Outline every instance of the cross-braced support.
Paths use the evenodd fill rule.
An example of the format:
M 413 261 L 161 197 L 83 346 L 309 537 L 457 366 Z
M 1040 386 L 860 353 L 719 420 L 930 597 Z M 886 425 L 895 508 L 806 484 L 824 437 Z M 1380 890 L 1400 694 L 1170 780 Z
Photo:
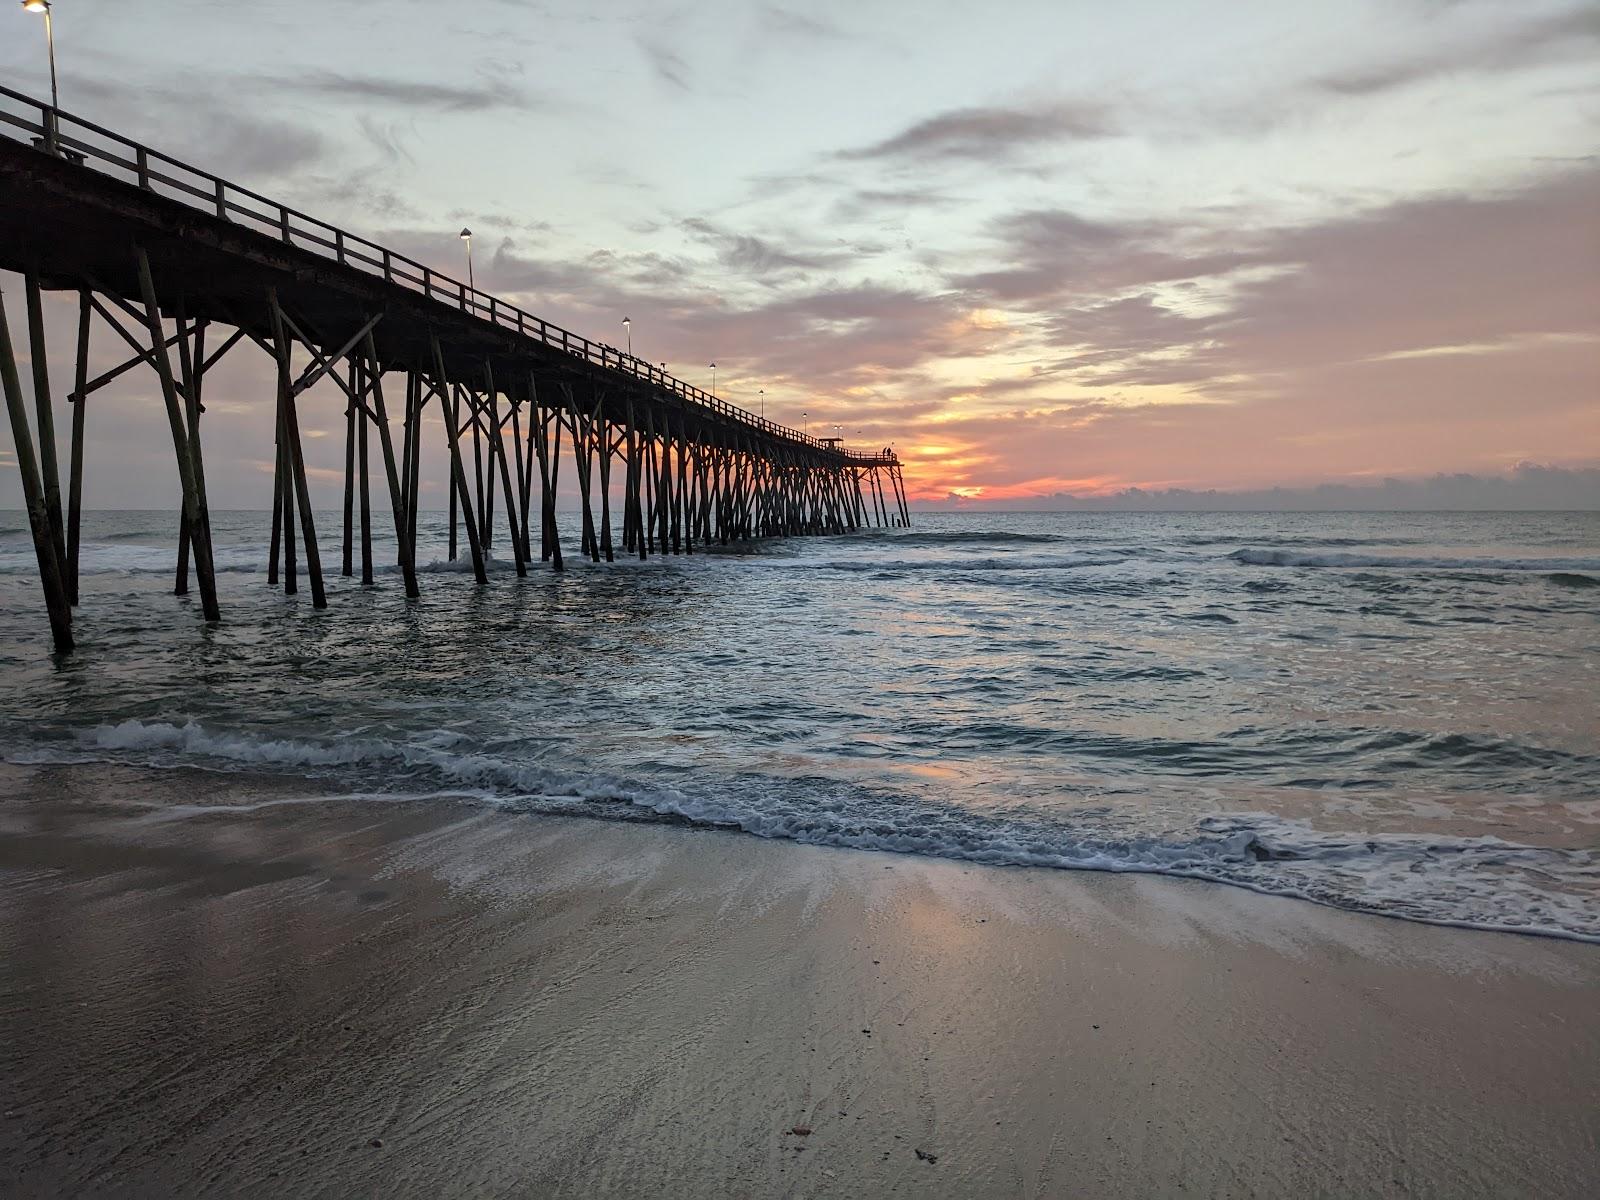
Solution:
M 168 416 L 183 495 L 183 520 L 194 555 L 195 571 L 201 595 L 203 612 L 208 622 L 220 619 L 209 531 L 209 515 L 197 455 L 198 427 L 196 423 L 192 438 L 186 405 L 180 402 L 148 255 L 142 248 L 136 248 L 135 255 L 151 350 Z

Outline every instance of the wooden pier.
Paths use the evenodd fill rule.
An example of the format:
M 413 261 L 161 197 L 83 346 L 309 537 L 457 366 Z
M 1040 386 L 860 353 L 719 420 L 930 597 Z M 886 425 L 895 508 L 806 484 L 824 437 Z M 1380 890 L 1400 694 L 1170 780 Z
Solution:
M 375 447 L 382 463 L 405 594 L 417 597 L 416 546 L 423 414 L 435 405 L 449 446 L 450 557 L 463 535 L 477 581 L 485 582 L 490 544 L 503 535 L 519 576 L 535 561 L 565 565 L 555 503 L 565 458 L 582 507 L 578 553 L 596 563 L 624 555 L 681 554 L 745 539 L 834 533 L 909 523 L 901 465 L 892 451 L 864 456 L 777 425 L 684 383 L 653 364 L 568 331 L 405 257 L 9 89 L 0 88 L 0 268 L 23 276 L 37 439 L 30 425 L 10 331 L 0 306 L 0 374 L 55 644 L 70 649 L 76 602 L 86 413 L 90 396 L 130 371 L 149 367 L 159 380 L 183 498 L 177 538 L 176 591 L 187 592 L 191 568 L 206 620 L 221 619 L 212 556 L 202 441 L 205 376 L 226 354 L 259 349 L 275 366 L 276 460 L 268 579 L 293 593 L 302 568 L 316 608 L 326 606 L 322 561 L 302 452 L 298 398 L 320 380 L 336 383 L 345 405 L 346 437 L 342 573 L 373 583 L 369 465 Z M 46 290 L 70 290 L 78 299 L 76 361 L 69 391 L 70 451 L 63 496 L 40 296 Z M 90 378 L 88 350 L 96 326 L 127 348 L 125 361 Z

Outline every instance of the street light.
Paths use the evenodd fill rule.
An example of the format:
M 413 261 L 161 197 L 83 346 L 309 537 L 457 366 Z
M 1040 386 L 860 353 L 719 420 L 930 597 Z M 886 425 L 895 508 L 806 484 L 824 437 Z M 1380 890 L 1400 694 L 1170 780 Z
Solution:
M 716 376 L 717 364 L 713 361 L 709 367 L 711 374 L 711 382 L 710 393 L 714 398 L 716 395 Z
M 465 243 L 469 280 L 469 288 L 475 291 L 475 281 L 473 275 L 472 248 L 471 240 L 473 236 L 469 228 L 463 228 L 458 236 Z
M 764 396 L 765 394 L 764 389 L 760 389 L 759 393 L 761 409 L 761 416 L 764 422 L 765 417 L 764 412 Z
M 25 11 L 43 14 L 46 34 L 51 82 L 52 110 L 59 110 L 59 102 L 53 40 L 53 30 L 50 0 L 22 0 L 22 6 Z
M 622 324 L 625 329 L 627 337 L 627 351 L 631 359 L 632 356 L 631 345 L 631 319 L 625 316 L 622 320 Z
M 803 433 L 805 436 L 809 436 L 808 430 L 809 428 L 808 422 L 809 416 L 808 411 L 803 411 Z

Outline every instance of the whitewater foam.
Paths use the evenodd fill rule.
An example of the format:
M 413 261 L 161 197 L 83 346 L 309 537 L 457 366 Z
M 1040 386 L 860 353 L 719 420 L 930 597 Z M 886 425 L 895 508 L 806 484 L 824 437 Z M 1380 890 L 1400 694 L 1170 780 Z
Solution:
M 646 817 L 809 844 L 956 859 L 989 865 L 1171 875 L 1206 880 L 1343 908 L 1436 923 L 1600 942 L 1600 908 L 1596 902 L 1595 854 L 1590 850 L 1534 847 L 1491 838 L 1339 833 L 1258 812 L 1203 817 L 1186 836 L 1124 836 L 1098 824 L 1093 810 L 1064 819 L 1038 811 L 992 816 L 899 798 L 864 788 L 847 804 L 769 785 L 759 795 L 696 793 L 658 785 L 644 788 L 599 774 L 588 779 L 471 749 L 461 733 L 441 729 L 406 740 L 352 735 L 323 740 L 216 730 L 201 724 L 127 720 L 80 731 L 64 744 L 14 746 L 2 754 L 8 762 L 48 763 L 119 762 L 148 767 L 277 772 L 323 779 L 337 797 L 465 797 L 506 810 L 636 820 Z

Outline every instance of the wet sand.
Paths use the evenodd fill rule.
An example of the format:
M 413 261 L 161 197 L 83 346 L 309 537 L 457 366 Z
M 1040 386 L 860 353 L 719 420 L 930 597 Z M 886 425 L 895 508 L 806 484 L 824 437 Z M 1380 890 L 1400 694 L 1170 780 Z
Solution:
M 1012 1196 L 1593 1196 L 1600 1166 L 1600 947 L 1386 921 L 1179 879 L 1013 869 L 803 846 L 682 828 L 512 815 L 453 802 L 330 800 L 273 780 L 117 768 L 0 768 L 0 1195 L 235 1195 Z

